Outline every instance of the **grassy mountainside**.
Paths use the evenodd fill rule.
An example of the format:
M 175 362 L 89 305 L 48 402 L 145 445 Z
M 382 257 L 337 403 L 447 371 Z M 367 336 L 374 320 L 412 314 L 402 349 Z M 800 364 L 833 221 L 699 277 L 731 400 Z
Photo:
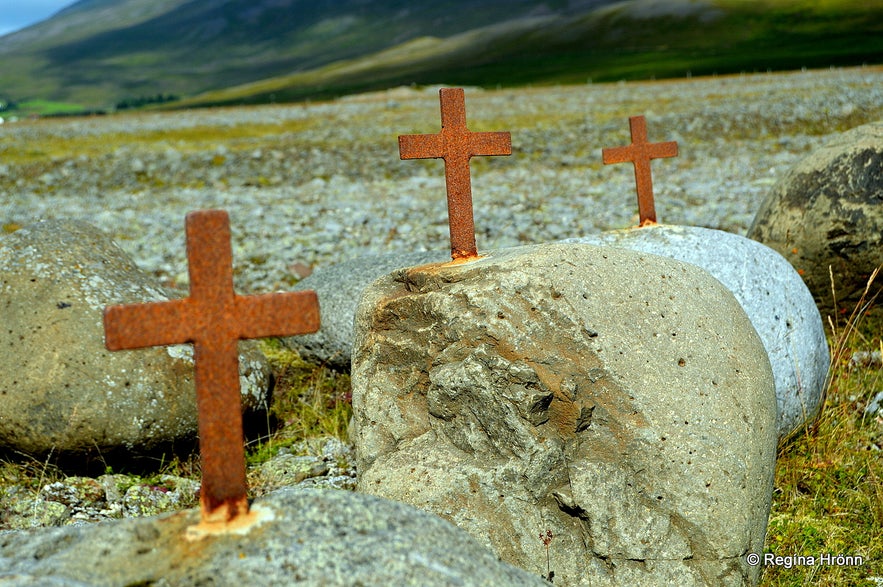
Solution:
M 126 98 L 164 94 L 186 95 L 320 66 L 373 53 L 429 32 L 445 36 L 537 11 L 549 11 L 545 4 L 534 0 L 444 0 L 431 3 L 391 0 L 82 0 L 48 21 L 0 39 L 0 99 L 19 101 L 36 98 L 79 103 L 92 107 L 106 107 Z M 583 4 L 592 5 L 608 3 L 613 0 L 595 0 Z
M 0 100 L 22 103 L 38 99 L 72 103 L 75 107 L 108 108 L 124 100 L 171 95 L 186 98 L 180 105 L 236 104 L 323 98 L 407 84 L 451 84 L 484 86 L 563 83 L 661 77 L 883 62 L 883 0 L 456 0 L 421 3 L 397 0 L 83 0 L 46 22 L 0 39 Z
M 313 70 L 208 93 L 183 102 L 189 105 L 256 103 L 334 96 L 405 84 L 445 84 L 483 86 L 568 83 L 659 78 L 773 69 L 782 70 L 883 62 L 883 4 L 846 1 L 824 3 L 796 0 L 788 2 L 720 0 L 713 5 L 685 2 L 664 3 L 633 0 L 579 14 L 546 16 L 513 20 L 447 38 L 423 37 L 383 52 Z

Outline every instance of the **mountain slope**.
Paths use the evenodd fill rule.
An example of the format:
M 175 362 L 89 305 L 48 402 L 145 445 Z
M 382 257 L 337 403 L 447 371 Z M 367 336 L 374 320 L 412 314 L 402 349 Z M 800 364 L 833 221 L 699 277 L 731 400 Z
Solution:
M 36 98 L 73 102 L 91 108 L 106 108 L 126 98 L 167 94 L 189 97 L 183 104 L 245 103 L 325 97 L 404 84 L 464 84 L 485 86 L 678 76 L 705 73 L 883 62 L 883 0 L 486 0 L 439 0 L 431 4 L 406 0 L 82 0 L 50 20 L 0 40 L 0 100 L 19 101 Z
M 445 38 L 423 37 L 382 52 L 304 72 L 264 80 L 201 95 L 183 101 L 179 106 L 255 103 L 333 96 L 378 89 L 404 84 L 435 84 L 492 86 L 537 83 L 584 83 L 588 79 L 596 81 L 657 78 L 772 69 L 780 70 L 883 62 L 883 6 L 860 2 L 829 2 L 720 0 L 716 2 L 629 0 L 585 12 L 515 19 Z
M 431 3 L 391 0 L 83 0 L 48 21 L 0 39 L 0 98 L 17 100 L 38 97 L 107 106 L 124 97 L 164 93 L 187 94 L 316 67 L 381 50 L 431 32 L 444 37 L 511 17 L 552 10 L 547 4 L 567 4 L 562 2 L 539 3 L 534 0 L 443 0 Z M 597 0 L 580 5 L 600 5 L 613 0 Z

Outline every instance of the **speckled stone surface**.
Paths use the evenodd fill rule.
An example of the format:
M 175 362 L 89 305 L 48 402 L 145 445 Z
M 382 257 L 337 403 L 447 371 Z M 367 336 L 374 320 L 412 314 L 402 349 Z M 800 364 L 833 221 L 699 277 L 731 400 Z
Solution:
M 0 238 L 0 436 L 0 445 L 31 454 L 106 451 L 115 449 L 142 452 L 161 444 L 196 436 L 196 403 L 193 376 L 193 350 L 189 344 L 110 353 L 104 346 L 103 308 L 107 305 L 167 300 L 169 295 L 152 276 L 142 271 L 102 232 L 82 221 L 44 221 Z M 240 380 L 244 408 L 255 408 L 266 403 L 270 370 L 265 359 L 253 343 L 241 343 Z
M 176 586 L 215 585 L 349 587 L 357 585 L 370 586 L 425 587 L 462 585 L 484 587 L 549 585 L 539 577 L 502 562 L 463 531 L 438 517 L 397 502 L 344 491 L 309 489 L 287 489 L 264 496 L 252 508 L 259 521 L 248 530 L 191 541 L 186 539 L 188 528 L 200 520 L 196 510 L 150 518 L 0 535 L 0 586 L 61 585 L 75 586 L 85 583 L 93 587 L 133 585 Z
M 642 252 L 581 244 L 548 244 L 491 251 L 482 258 L 464 263 L 430 264 L 394 272 L 367 287 L 358 310 L 353 360 L 353 422 L 349 432 L 356 446 L 359 491 L 409 503 L 451 520 L 510 563 L 542 575 L 549 564 L 558 586 L 755 585 L 761 569 L 747 565 L 743 554 L 762 550 L 772 495 L 776 450 L 776 405 L 773 375 L 762 341 L 732 293 L 698 266 Z M 555 537 L 548 552 L 537 534 L 548 529 Z
M 778 414 L 777 429 L 780 443 L 817 415 L 826 380 L 829 364 L 829 352 L 822 320 L 811 294 L 794 268 L 776 251 L 757 242 L 728 232 L 697 227 L 656 225 L 647 227 L 608 232 L 569 241 L 630 249 L 668 257 L 696 265 L 707 271 L 731 291 L 742 306 L 760 336 L 769 355 L 775 378 Z

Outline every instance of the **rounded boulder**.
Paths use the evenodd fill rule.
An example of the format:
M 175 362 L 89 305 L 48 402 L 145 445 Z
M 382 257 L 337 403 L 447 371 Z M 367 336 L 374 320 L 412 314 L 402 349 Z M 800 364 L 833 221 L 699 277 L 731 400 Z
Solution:
M 873 271 L 883 264 L 883 120 L 855 128 L 841 134 L 794 166 L 765 199 L 746 236 L 774 249 L 784 256 L 801 274 L 823 314 L 849 313 L 862 296 Z M 880 282 L 873 285 L 872 295 L 880 289 Z
M 357 451 L 358 491 L 408 503 L 454 522 L 508 562 L 563 585 L 707 585 L 710 576 L 720 585 L 755 585 L 760 570 L 744 559 L 745 553 L 762 551 L 772 493 L 776 448 L 776 401 L 770 361 L 753 326 L 732 293 L 705 271 L 693 265 L 636 251 L 578 244 L 557 244 L 493 251 L 474 261 L 427 265 L 401 270 L 375 281 L 364 292 L 357 314 L 352 376 L 354 417 L 351 433 Z
M 32 455 L 123 451 L 127 453 L 145 453 L 163 444 L 196 437 L 197 417 L 192 346 L 180 345 L 111 352 L 104 347 L 103 309 L 110 305 L 169 300 L 169 295 L 152 276 L 140 270 L 110 238 L 87 223 L 67 220 L 42 221 L 0 239 L 0 365 L 0 445 Z M 240 382 L 244 409 L 266 405 L 270 370 L 262 353 L 253 344 L 245 342 L 240 355 Z
M 812 295 L 795 269 L 776 251 L 755 241 L 727 232 L 705 228 L 668 225 L 652 225 L 645 227 L 608 232 L 569 241 L 629 249 L 664 256 L 695 265 L 708 272 L 730 290 L 743 308 L 757 331 L 770 358 L 776 385 L 777 409 L 777 432 L 780 444 L 814 418 L 818 413 L 826 384 L 830 358 L 822 320 Z

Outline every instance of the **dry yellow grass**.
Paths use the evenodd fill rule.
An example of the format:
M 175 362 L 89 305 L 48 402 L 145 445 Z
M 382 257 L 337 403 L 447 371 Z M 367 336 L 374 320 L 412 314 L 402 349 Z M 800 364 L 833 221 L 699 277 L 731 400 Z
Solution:
M 785 587 L 808 585 L 833 586 L 877 584 L 875 577 L 883 576 L 883 420 L 865 413 L 865 407 L 881 389 L 883 366 L 852 361 L 855 352 L 883 350 L 883 312 L 873 307 L 875 300 L 864 297 L 845 320 L 829 319 L 832 362 L 824 407 L 816 422 L 779 451 L 772 511 L 769 519 L 765 553 L 782 557 L 778 564 L 765 567 L 761 584 L 766 586 Z M 833 555 L 830 561 L 822 557 Z

